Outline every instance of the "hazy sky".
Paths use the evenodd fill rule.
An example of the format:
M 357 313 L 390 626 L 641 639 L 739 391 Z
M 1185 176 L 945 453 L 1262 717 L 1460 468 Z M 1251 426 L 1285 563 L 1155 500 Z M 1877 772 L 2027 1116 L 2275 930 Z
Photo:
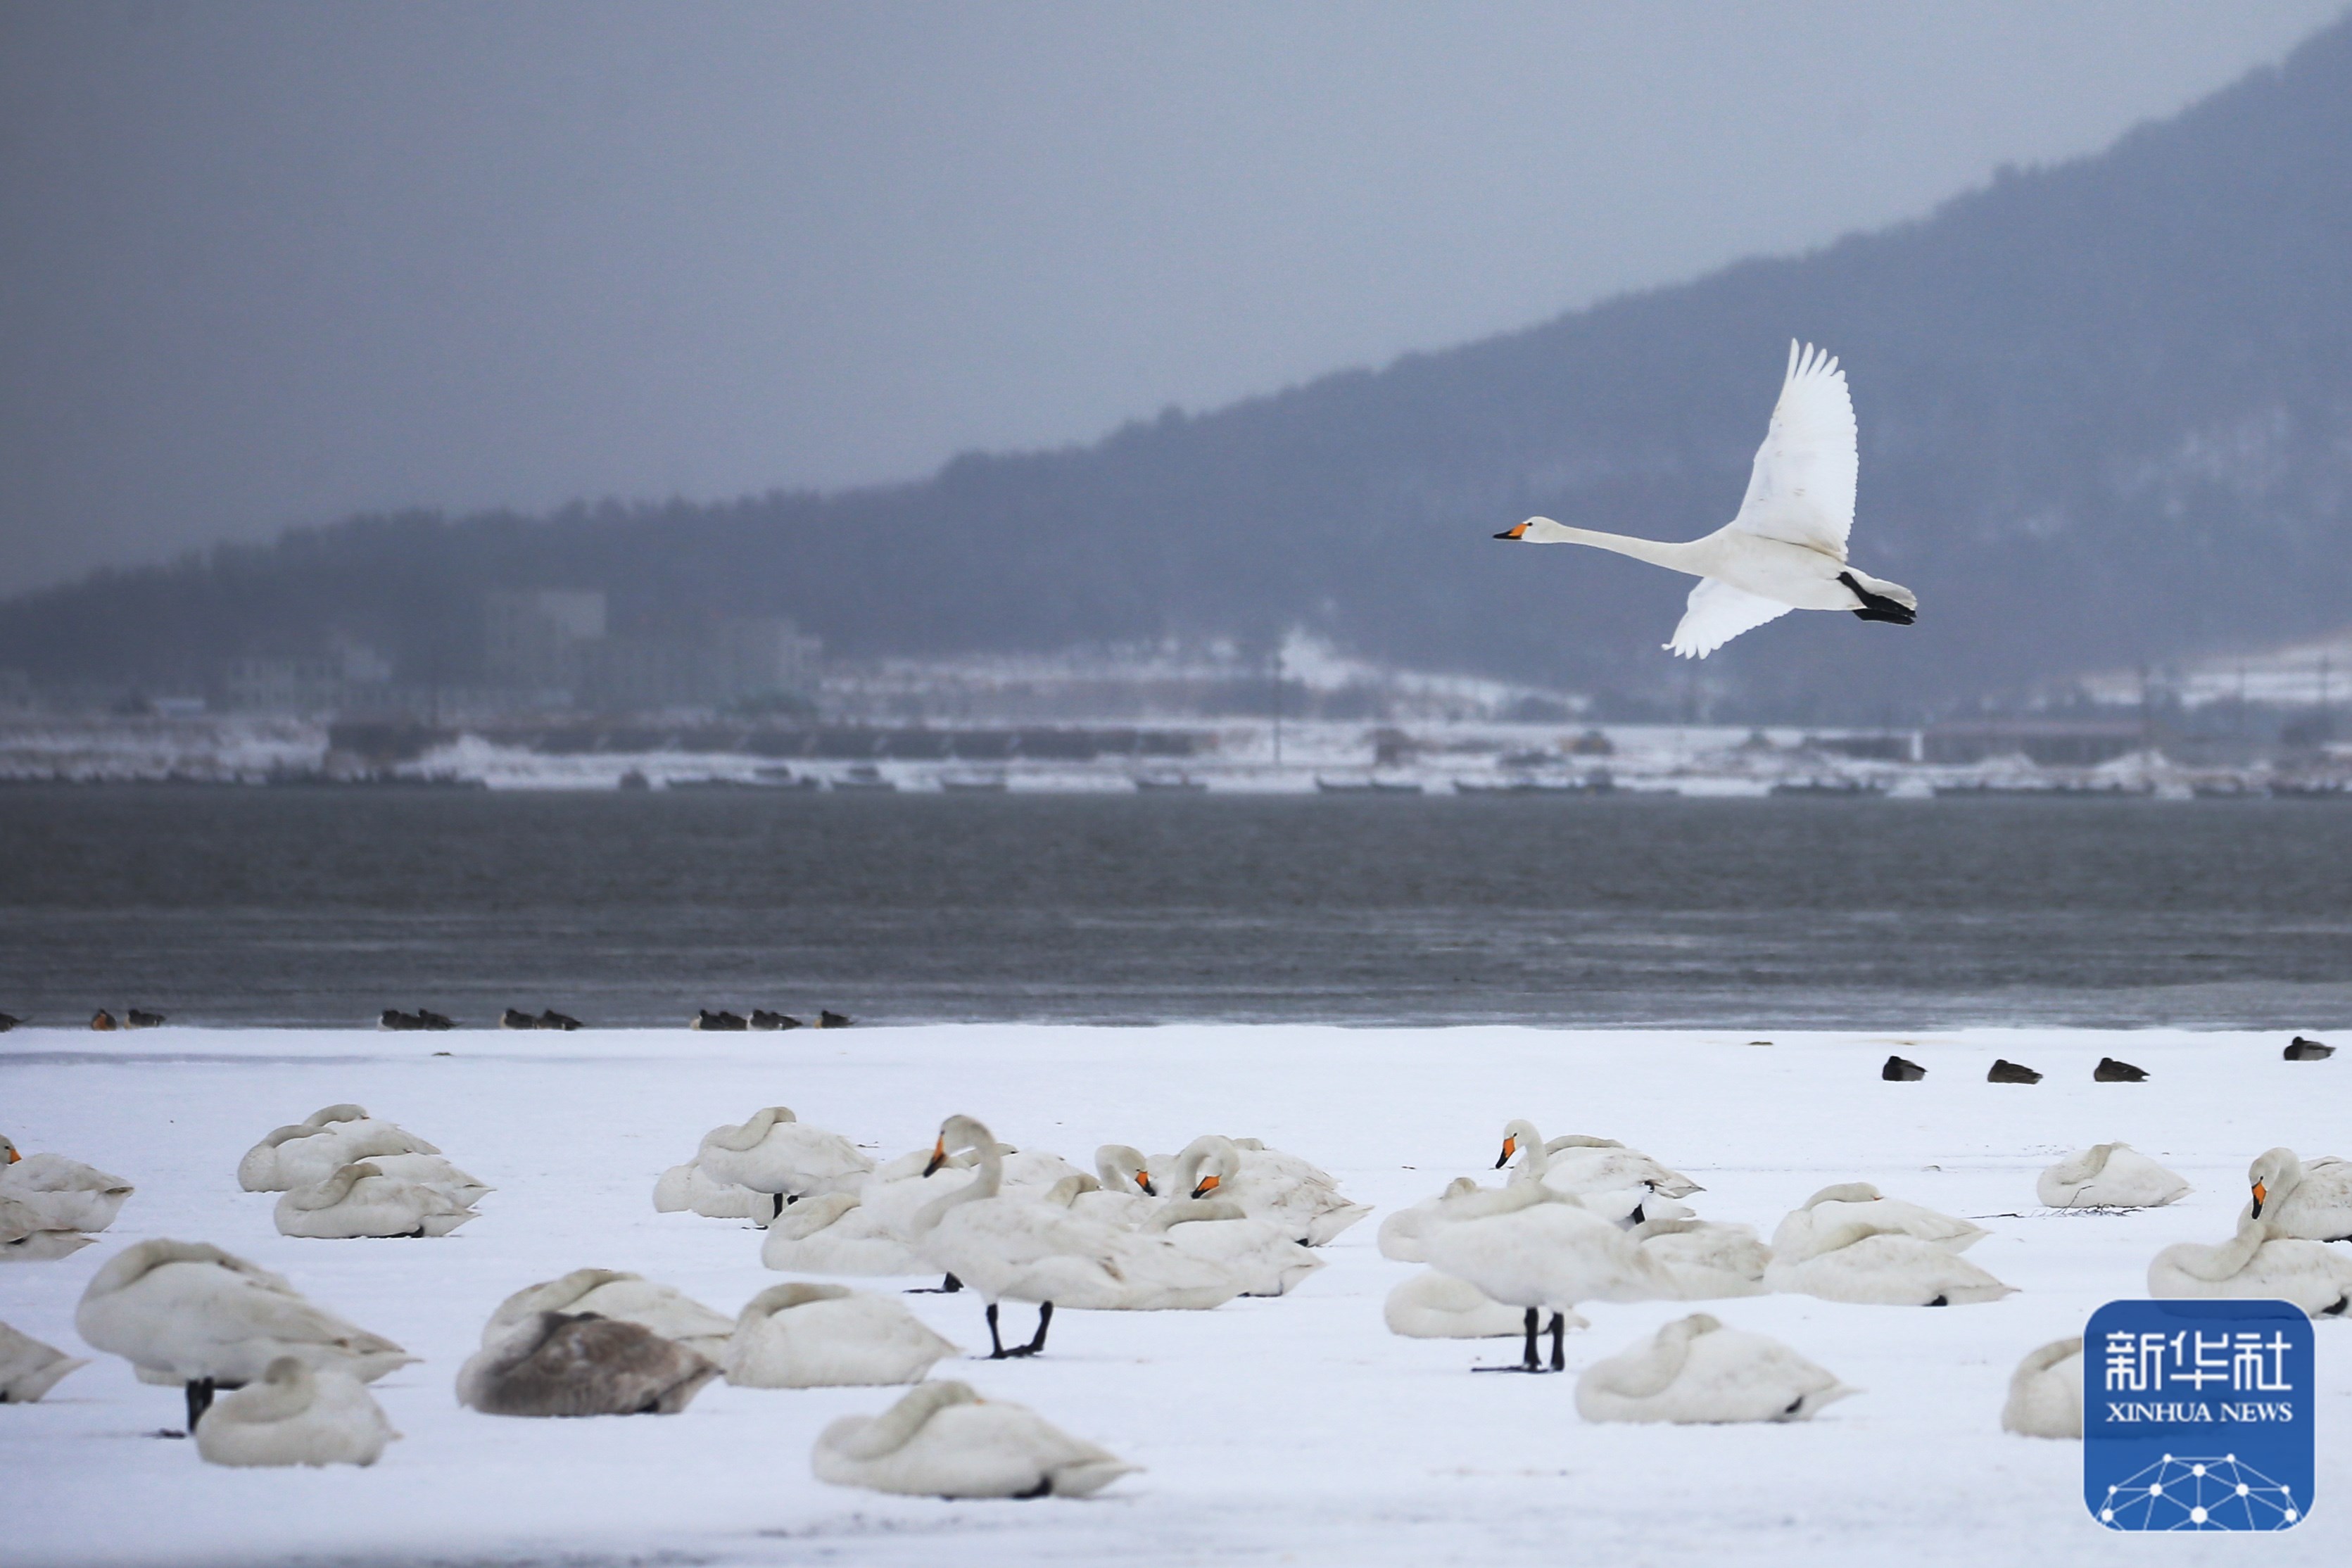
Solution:
M 0 4 L 0 592 L 366 508 L 545 506 L 574 496 L 700 497 L 920 475 L 958 450 L 1080 442 L 1171 403 L 1194 410 L 1334 370 L 1528 324 L 1598 298 L 1921 213 L 1997 167 L 2084 153 L 2283 54 L 2344 0 L 1633 5 L 801 4 Z

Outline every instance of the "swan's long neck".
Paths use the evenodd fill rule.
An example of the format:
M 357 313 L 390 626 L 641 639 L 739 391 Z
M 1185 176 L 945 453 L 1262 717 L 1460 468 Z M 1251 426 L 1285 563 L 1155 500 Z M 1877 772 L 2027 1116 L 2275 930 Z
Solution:
M 911 1219 L 911 1228 L 917 1234 L 925 1234 L 935 1228 L 956 1205 L 998 1197 L 1003 1178 L 1003 1158 L 995 1140 L 982 1128 L 968 1145 L 978 1150 L 980 1173 L 973 1180 L 926 1204 Z
M 853 1459 L 876 1460 L 904 1447 L 940 1410 L 952 1405 L 978 1402 L 978 1395 L 969 1385 L 950 1380 L 924 1383 L 840 1445 L 843 1452 Z
M 1677 571 L 1696 572 L 1696 557 L 1700 543 L 1654 541 L 1570 526 L 1544 518 L 1529 519 L 1521 536 L 1522 542 L 1540 543 L 1579 543 L 1628 556 Z
M 2203 1262 L 2184 1266 L 2184 1271 L 2211 1282 L 2221 1282 L 2234 1278 L 2251 1264 L 2258 1251 L 2272 1237 L 2268 1223 L 2247 1215 L 2242 1217 L 2237 1235 L 2230 1241 L 2212 1247 Z

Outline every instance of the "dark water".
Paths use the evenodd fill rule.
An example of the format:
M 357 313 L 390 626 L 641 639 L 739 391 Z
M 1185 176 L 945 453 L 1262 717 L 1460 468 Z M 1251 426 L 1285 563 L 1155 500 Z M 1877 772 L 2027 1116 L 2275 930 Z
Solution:
M 0 792 L 0 1012 L 79 1023 L 96 1005 L 159 1006 L 186 1023 L 359 1025 L 387 1005 L 426 1005 L 482 1024 L 506 1005 L 561 1007 L 593 1024 L 680 1023 L 696 1005 L 839 1008 L 865 1019 L 1492 1021 L 1917 1028 L 1974 1021 L 2323 1027 L 2352 1017 L 2352 804 L 2221 802 L 936 796 L 407 794 L 130 788 Z

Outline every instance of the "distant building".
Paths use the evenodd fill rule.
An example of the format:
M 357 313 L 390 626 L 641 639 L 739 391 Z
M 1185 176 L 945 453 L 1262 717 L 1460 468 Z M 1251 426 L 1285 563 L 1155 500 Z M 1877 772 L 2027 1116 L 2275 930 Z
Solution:
M 1970 764 L 1993 756 L 2022 754 L 2040 765 L 2095 766 L 2148 745 L 2148 727 L 2138 720 L 2005 718 L 1948 721 L 1931 725 L 1921 733 L 1921 756 L 1927 763 Z
M 723 617 L 686 634 L 609 636 L 580 640 L 572 646 L 577 707 L 603 712 L 622 713 L 694 708 L 721 708 L 746 700 L 806 692 L 814 684 L 818 640 L 803 636 L 787 617 Z
M 484 605 L 484 672 L 490 686 L 533 693 L 569 693 L 580 683 L 583 645 L 604 638 L 606 632 L 606 596 L 602 591 L 542 589 L 488 593 Z
M 341 706 L 346 684 L 339 659 L 248 657 L 230 660 L 223 672 L 220 693 L 223 708 L 229 711 L 310 714 L 332 711 Z

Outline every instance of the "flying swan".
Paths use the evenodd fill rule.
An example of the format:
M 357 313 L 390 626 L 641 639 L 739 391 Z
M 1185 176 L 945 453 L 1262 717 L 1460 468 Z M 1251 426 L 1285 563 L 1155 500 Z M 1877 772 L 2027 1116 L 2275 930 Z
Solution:
M 1918 602 L 1909 588 L 1862 573 L 1846 563 L 1846 548 L 1854 508 L 1858 467 L 1855 421 L 1846 381 L 1833 356 L 1792 340 L 1786 378 L 1739 512 L 1730 523 L 1700 540 L 1681 542 L 1653 541 L 1567 526 L 1548 518 L 1533 517 L 1495 537 L 1532 543 L 1582 543 L 1700 577 L 1667 649 L 1680 657 L 1703 658 L 1734 637 L 1794 609 L 1850 611 L 1865 620 L 1913 625 Z

